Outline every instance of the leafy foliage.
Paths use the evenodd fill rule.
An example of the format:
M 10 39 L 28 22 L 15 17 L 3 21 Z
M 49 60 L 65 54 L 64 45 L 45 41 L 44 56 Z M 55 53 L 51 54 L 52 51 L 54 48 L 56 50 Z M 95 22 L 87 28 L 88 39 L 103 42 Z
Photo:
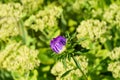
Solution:
M 120 78 L 120 0 L 0 0 L 0 80 L 58 80 L 114 80 L 119 80 Z M 50 40 L 60 35 L 66 38 L 67 42 L 65 46 L 65 51 L 60 54 L 54 53 L 50 48 Z

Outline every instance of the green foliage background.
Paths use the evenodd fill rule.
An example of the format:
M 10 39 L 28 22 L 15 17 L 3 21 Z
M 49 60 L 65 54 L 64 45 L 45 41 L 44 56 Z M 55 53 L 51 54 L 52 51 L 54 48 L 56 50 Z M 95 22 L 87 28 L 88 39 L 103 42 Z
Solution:
M 75 65 L 74 61 L 70 56 L 66 57 L 65 53 L 60 53 L 63 55 L 55 54 L 50 48 L 50 40 L 60 35 L 65 36 L 68 40 L 71 39 L 73 40 L 66 46 L 72 47 L 65 50 L 69 52 L 74 51 L 76 52 L 75 58 L 76 56 L 77 63 L 79 63 L 82 70 L 86 75 L 88 80 L 120 80 L 120 0 L 0 0 L 0 80 L 85 80 L 84 76 Z M 57 60 L 56 57 L 60 57 L 60 60 Z

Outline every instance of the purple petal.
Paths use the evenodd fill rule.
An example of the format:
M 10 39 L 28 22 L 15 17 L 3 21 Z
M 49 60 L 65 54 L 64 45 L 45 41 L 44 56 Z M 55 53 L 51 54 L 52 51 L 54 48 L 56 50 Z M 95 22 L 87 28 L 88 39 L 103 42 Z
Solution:
M 53 51 L 57 53 L 61 52 L 61 51 L 66 44 L 66 38 L 62 37 L 63 36 L 59 36 L 57 37 L 52 39 L 50 43 L 50 46 Z

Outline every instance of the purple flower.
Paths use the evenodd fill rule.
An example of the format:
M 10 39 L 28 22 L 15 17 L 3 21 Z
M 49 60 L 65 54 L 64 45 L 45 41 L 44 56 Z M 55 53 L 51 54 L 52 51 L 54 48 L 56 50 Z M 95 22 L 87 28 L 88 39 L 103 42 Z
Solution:
M 66 38 L 62 37 L 63 36 L 59 36 L 57 37 L 52 39 L 50 43 L 50 46 L 53 51 L 57 53 L 61 53 L 65 48 L 66 42 Z

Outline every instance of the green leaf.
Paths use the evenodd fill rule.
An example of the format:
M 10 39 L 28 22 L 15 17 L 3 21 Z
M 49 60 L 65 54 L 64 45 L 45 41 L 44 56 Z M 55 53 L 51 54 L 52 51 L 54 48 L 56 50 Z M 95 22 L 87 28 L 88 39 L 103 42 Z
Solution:
M 63 65 L 65 69 L 67 68 L 66 59 L 67 58 L 63 58 L 62 61 Z
M 81 68 L 80 64 L 75 57 L 76 56 L 72 56 L 73 59 L 77 67 L 82 73 L 85 79 L 85 80 L 89 80 L 87 78 L 87 75 L 85 74 Z
M 74 53 L 74 54 L 79 55 L 83 54 L 83 52 L 79 51 L 75 52 Z
M 60 76 L 63 77 L 64 77 L 68 74 L 73 70 L 75 69 L 71 69 L 67 71 Z

